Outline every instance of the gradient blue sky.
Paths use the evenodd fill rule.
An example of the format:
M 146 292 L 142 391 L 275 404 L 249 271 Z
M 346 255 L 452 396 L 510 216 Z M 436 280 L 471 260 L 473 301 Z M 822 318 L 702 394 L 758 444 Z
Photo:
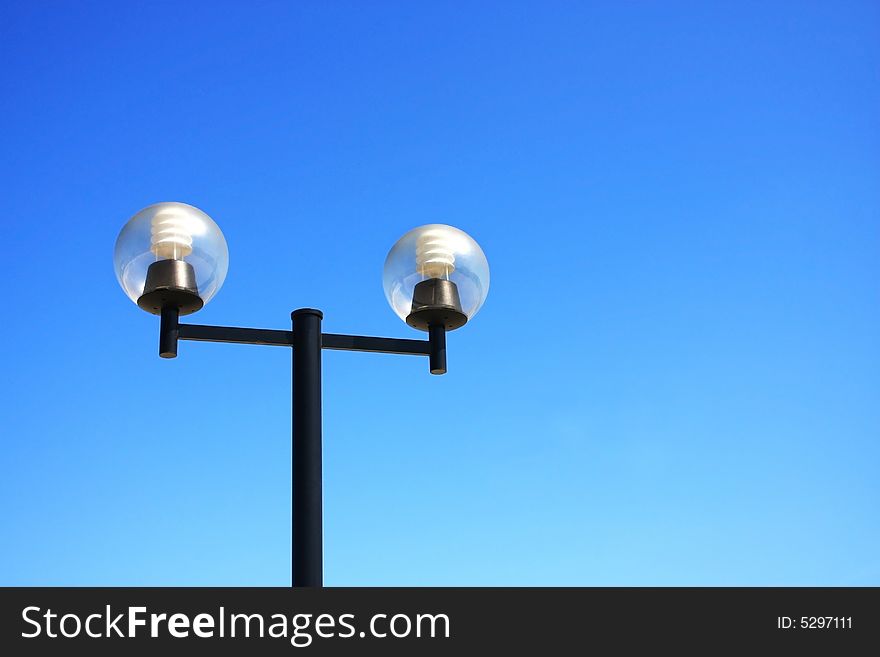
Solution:
M 290 363 L 286 349 L 183 343 L 176 362 L 156 355 L 158 322 L 124 297 L 112 273 L 112 250 L 118 230 L 134 212 L 156 201 L 181 200 L 205 209 L 223 227 L 232 255 L 226 285 L 195 322 L 285 328 L 294 307 L 322 307 L 327 331 L 417 337 L 387 306 L 381 288 L 381 265 L 391 244 L 412 226 L 439 221 L 460 226 L 481 242 L 493 269 L 490 297 L 475 322 L 449 337 L 450 373 L 433 378 L 422 359 L 333 352 L 325 354 L 325 573 L 329 585 L 879 585 L 880 573 L 880 7 L 876 2 L 459 2 L 4 2 L 0 6 L 0 113 L 3 273 L 0 487 L 0 585 L 285 585 L 289 581 Z

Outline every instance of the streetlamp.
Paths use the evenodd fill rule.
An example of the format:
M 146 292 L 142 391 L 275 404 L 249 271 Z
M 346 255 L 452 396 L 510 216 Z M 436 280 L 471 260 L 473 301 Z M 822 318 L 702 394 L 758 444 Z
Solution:
M 179 340 L 286 346 L 292 348 L 292 475 L 293 497 L 292 522 L 292 585 L 299 587 L 318 587 L 323 585 L 322 494 L 321 349 L 429 356 L 430 374 L 446 374 L 446 332 L 460 328 L 479 311 L 489 290 L 488 262 L 478 244 L 465 232 L 448 225 L 428 224 L 409 231 L 394 244 L 385 261 L 383 276 L 384 293 L 394 312 L 410 326 L 428 333 L 428 341 L 321 333 L 322 311 L 308 308 L 292 311 L 292 331 L 189 324 L 179 324 L 179 317 L 196 312 L 212 299 L 224 282 L 228 267 L 228 247 L 220 228 L 205 212 L 184 203 L 167 202 L 152 205 L 135 214 L 123 227 L 115 243 L 114 264 L 118 281 L 129 298 L 145 311 L 160 316 L 159 355 L 164 358 L 176 358 Z

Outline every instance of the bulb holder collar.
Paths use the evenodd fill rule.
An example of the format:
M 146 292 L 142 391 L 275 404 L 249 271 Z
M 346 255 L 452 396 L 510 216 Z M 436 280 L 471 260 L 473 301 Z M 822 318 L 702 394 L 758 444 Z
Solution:
M 406 319 L 407 325 L 427 332 L 432 325 L 438 325 L 449 331 L 459 328 L 467 322 L 468 318 L 462 311 L 460 299 L 456 284 L 449 280 L 436 278 L 432 278 L 419 282 L 414 289 L 411 310 Z
M 154 262 L 150 265 L 147 271 L 144 293 L 139 297 L 137 302 L 139 307 L 146 311 L 156 315 L 161 315 L 163 306 L 177 307 L 181 316 L 191 314 L 201 309 L 204 303 L 198 293 L 194 269 L 190 264 L 181 260 L 165 259 Z

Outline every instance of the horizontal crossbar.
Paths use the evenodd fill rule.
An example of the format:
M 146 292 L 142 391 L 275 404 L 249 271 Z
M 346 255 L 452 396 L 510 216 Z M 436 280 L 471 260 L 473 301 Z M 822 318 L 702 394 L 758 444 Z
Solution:
M 260 345 L 293 346 L 293 331 L 185 324 L 178 324 L 178 338 L 182 340 Z M 325 349 L 395 354 L 431 355 L 431 343 L 427 340 L 419 340 L 335 334 L 323 333 L 321 346 Z
M 322 345 L 323 349 L 399 354 L 429 355 L 431 350 L 430 342 L 426 340 L 420 340 L 359 336 L 332 334 L 323 333 L 322 338 Z
M 292 331 L 218 326 L 197 325 L 193 324 L 179 324 L 179 339 L 183 340 L 232 343 L 262 345 L 291 346 L 293 342 Z

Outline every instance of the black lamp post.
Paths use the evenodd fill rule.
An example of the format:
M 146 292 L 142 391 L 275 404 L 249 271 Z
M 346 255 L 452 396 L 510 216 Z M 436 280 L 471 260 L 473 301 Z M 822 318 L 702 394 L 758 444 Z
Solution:
M 431 374 L 446 374 L 446 332 L 463 326 L 480 308 L 489 289 L 488 263 L 480 247 L 467 234 L 451 226 L 431 224 L 411 230 L 396 243 L 386 258 L 383 279 L 386 296 L 395 312 L 412 327 L 428 332 L 428 340 L 417 340 L 322 333 L 322 311 L 308 308 L 293 311 L 291 331 L 188 324 L 180 324 L 180 317 L 200 310 L 222 286 L 228 264 L 228 250 L 222 232 L 209 216 L 191 205 L 169 202 L 149 206 L 132 217 L 119 234 L 114 256 L 117 278 L 128 296 L 146 311 L 160 316 L 159 355 L 164 358 L 176 358 L 179 340 L 284 346 L 292 348 L 292 585 L 299 587 L 323 586 L 321 352 L 325 349 L 428 356 Z

